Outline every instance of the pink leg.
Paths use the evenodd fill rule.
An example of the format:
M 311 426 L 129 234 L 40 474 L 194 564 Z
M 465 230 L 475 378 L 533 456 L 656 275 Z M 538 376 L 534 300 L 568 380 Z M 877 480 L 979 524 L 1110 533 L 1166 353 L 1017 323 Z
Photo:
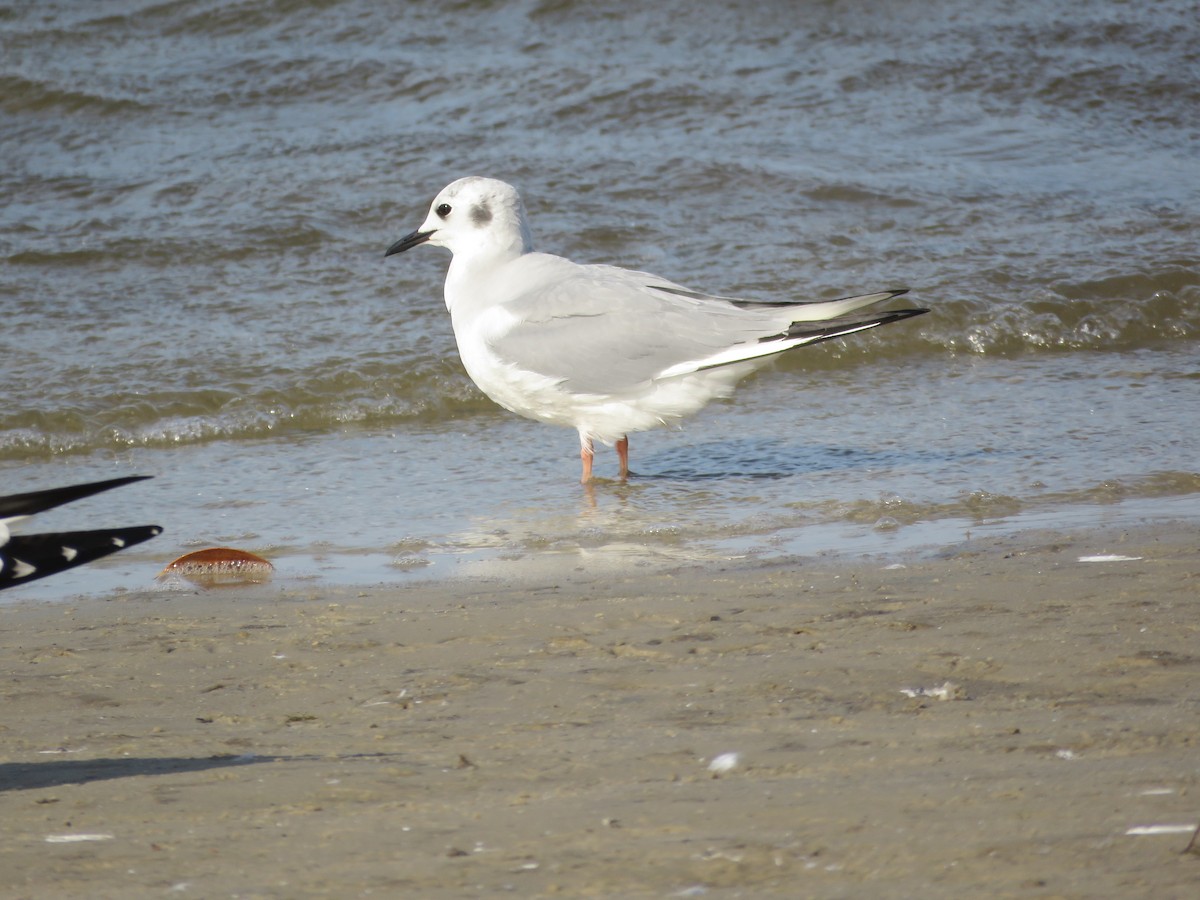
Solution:
M 629 456 L 629 444 L 627 436 L 623 436 L 615 444 L 619 460 L 619 474 L 622 481 L 627 479 L 629 472 L 628 460 Z
M 592 477 L 592 470 L 594 455 L 593 443 L 590 439 L 581 440 L 581 449 L 580 454 L 582 466 L 581 484 L 586 484 L 590 482 Z

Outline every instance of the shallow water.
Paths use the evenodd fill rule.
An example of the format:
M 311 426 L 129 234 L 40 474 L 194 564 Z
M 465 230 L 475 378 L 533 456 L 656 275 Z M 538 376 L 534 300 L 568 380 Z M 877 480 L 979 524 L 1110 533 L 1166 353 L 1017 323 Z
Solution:
M 229 543 L 273 557 L 283 577 L 386 581 L 570 554 L 618 563 L 794 552 L 872 551 L 954 541 L 982 525 L 1086 521 L 1092 514 L 1199 518 L 1197 366 L 1200 52 L 1192 3 L 1096 4 L 764 3 L 748 9 L 688 3 L 407 4 L 403 13 L 369 2 L 216 3 L 23 3 L 0 6 L 0 192 L 0 373 L 0 478 L 5 493 L 136 472 L 158 478 L 37 519 L 43 529 L 160 522 L 168 533 L 121 558 L 7 593 L 31 598 L 145 583 L 145 571 L 199 545 Z M 793 354 L 675 432 L 633 436 L 633 482 L 579 488 L 575 435 L 512 417 L 479 395 L 461 370 L 440 293 L 447 258 L 429 247 L 384 262 L 383 249 L 418 224 L 439 187 L 469 172 L 506 178 L 523 189 L 538 246 L 582 260 L 635 266 L 717 293 L 825 298 L 905 285 L 931 315 Z

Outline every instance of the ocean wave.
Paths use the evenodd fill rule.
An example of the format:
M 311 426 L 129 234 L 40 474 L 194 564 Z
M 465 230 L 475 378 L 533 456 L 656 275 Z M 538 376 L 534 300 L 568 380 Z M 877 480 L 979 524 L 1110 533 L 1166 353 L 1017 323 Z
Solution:
M 437 374 L 404 378 L 398 375 L 393 389 L 374 381 L 351 387 L 347 378 L 311 380 L 289 391 L 261 388 L 244 394 L 227 390 L 204 390 L 102 397 L 89 408 L 80 408 L 78 398 L 53 410 L 29 410 L 0 415 L 0 461 L 136 448 L 165 448 L 221 441 L 247 441 L 308 433 L 324 433 L 349 428 L 433 427 L 463 417 L 500 412 L 463 378 L 455 378 Z
M 940 334 L 947 349 L 1002 355 L 1040 351 L 1128 351 L 1175 340 L 1195 338 L 1200 320 L 1200 271 L 1194 268 L 1169 267 L 1162 269 L 1081 281 L 1061 280 L 1028 296 L 995 306 L 977 301 L 954 301 L 945 308 L 946 317 L 958 324 L 958 336 Z
M 151 110 L 153 107 L 140 101 L 125 97 L 113 97 L 84 90 L 59 87 L 44 81 L 29 79 L 16 75 L 0 75 L 0 110 L 10 115 L 24 115 L 41 113 L 64 114 L 92 114 L 102 116 L 127 116 Z
M 129 337 L 125 347 L 148 366 L 125 371 L 115 360 L 55 369 L 54 381 L 47 381 L 46 357 L 38 348 L 9 354 L 9 379 L 20 396 L 39 392 L 40 408 L 0 411 L 0 460 L 135 447 L 167 447 L 219 440 L 252 440 L 286 434 L 333 431 L 348 427 L 435 427 L 455 420 L 503 413 L 471 384 L 448 342 L 440 310 L 425 310 L 416 318 L 389 320 L 389 301 L 374 297 L 379 314 L 350 318 L 331 306 L 323 317 L 306 312 L 306 333 L 290 334 L 284 320 L 299 313 L 289 308 L 263 307 L 262 316 L 234 297 L 206 307 L 204 333 L 189 340 L 186 333 L 197 312 L 153 335 Z M 1181 265 L 1085 280 L 1063 279 L 1026 297 L 942 299 L 936 291 L 916 291 L 901 300 L 932 308 L 930 315 L 842 340 L 828 342 L 785 355 L 777 362 L 781 371 L 803 372 L 860 367 L 901 367 L 940 356 L 970 355 L 1012 357 L 1043 354 L 1151 352 L 1195 340 L 1200 314 L 1200 271 Z M 96 352 L 88 342 L 57 342 L 60 349 L 81 358 Z M 113 303 L 110 313 L 137 318 L 138 312 Z M 115 340 L 132 326 L 113 325 L 108 332 Z M 59 316 L 68 323 L 79 310 L 69 306 Z M 363 329 L 382 327 L 388 337 L 373 336 Z
M 887 359 L 943 352 L 999 356 L 1012 356 L 1043 352 L 1124 352 L 1194 340 L 1200 330 L 1200 267 L 1180 264 L 1139 272 L 1082 280 L 1061 279 L 1040 287 L 1029 287 L 1023 295 L 1016 286 L 1001 294 L 992 286 L 981 282 L 974 285 L 916 288 L 896 304 L 930 307 L 931 314 L 897 326 L 804 350 L 794 356 L 798 365 L 866 357 Z M 977 296 L 961 296 L 973 288 Z

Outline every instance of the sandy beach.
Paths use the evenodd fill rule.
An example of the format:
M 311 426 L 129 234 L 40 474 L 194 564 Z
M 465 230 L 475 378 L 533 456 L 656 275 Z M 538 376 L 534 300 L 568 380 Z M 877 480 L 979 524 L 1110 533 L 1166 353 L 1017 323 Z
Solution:
M 0 893 L 4 898 L 279 897 L 1186 897 L 1200 884 L 1200 855 L 1184 851 L 1200 818 L 1197 575 L 1194 536 L 1185 527 L 1122 532 L 1026 534 L 953 548 L 939 557 L 695 565 L 669 571 L 591 574 L 576 556 L 526 579 L 476 579 L 363 590 L 267 586 L 13 604 L 3 609 L 3 719 L 0 723 L 0 791 L 4 812 Z M 1095 554 L 1137 558 L 1080 561 Z

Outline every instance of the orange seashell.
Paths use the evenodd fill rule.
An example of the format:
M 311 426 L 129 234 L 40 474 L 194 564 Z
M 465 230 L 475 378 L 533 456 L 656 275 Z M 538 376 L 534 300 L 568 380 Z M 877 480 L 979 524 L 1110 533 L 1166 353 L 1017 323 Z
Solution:
M 262 557 L 239 549 L 217 547 L 192 552 L 175 559 L 163 569 L 157 578 L 162 579 L 169 575 L 178 575 L 196 584 L 204 586 L 257 583 L 269 580 L 274 570 L 272 563 Z

